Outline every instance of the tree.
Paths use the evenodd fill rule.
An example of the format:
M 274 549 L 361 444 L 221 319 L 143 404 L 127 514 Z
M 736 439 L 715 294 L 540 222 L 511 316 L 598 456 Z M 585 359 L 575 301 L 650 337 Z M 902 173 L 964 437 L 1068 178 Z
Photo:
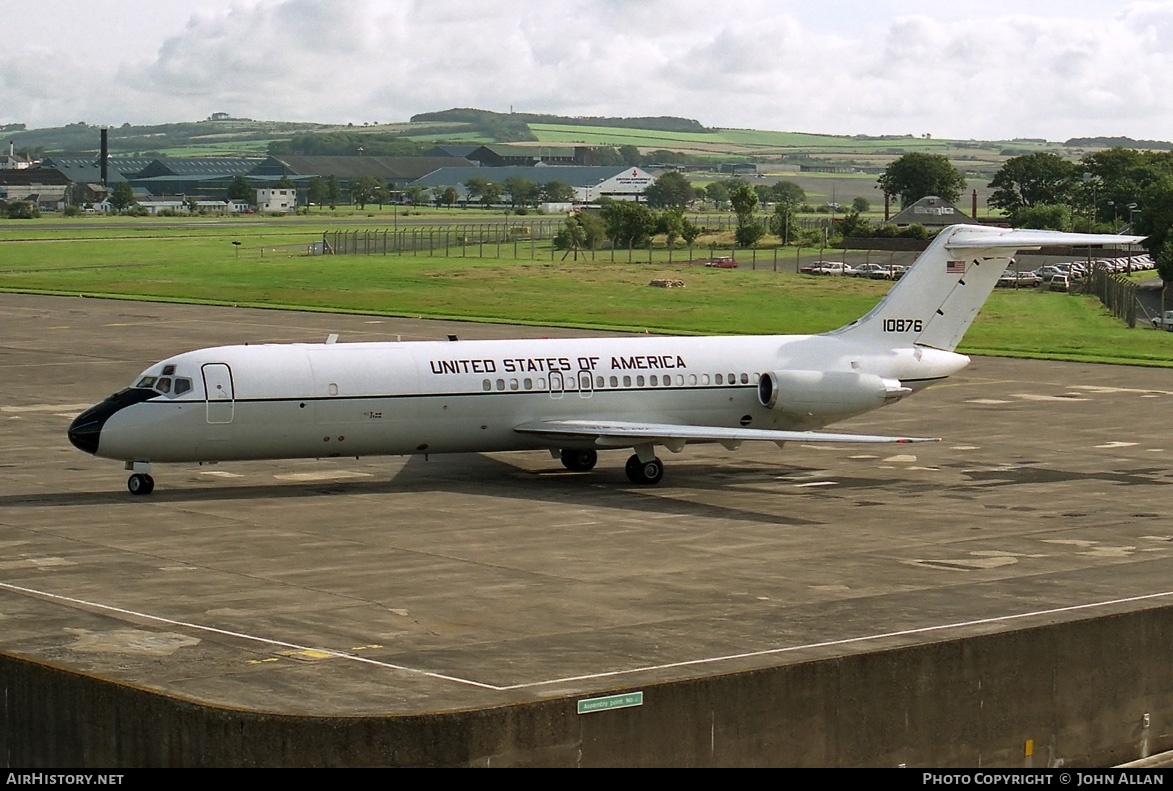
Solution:
M 772 190 L 772 196 L 771 200 L 776 203 L 781 202 L 787 202 L 795 204 L 796 206 L 806 201 L 806 194 L 802 187 L 795 183 L 790 181 L 780 180 L 773 185 Z
M 1014 220 L 1018 212 L 1029 207 L 1041 204 L 1055 205 L 1068 203 L 1072 201 L 1077 183 L 1077 165 L 1052 153 L 1040 152 L 1011 158 L 1005 161 L 989 184 L 994 190 L 987 202 L 992 206 L 1001 209 Z
M 713 202 L 716 208 L 723 208 L 729 200 L 729 189 L 723 182 L 710 182 L 704 189 L 706 197 Z
M 413 184 L 406 187 L 404 193 L 407 202 L 412 205 L 416 205 L 424 202 L 427 189 L 422 186 Z
M 729 192 L 729 200 L 737 216 L 738 225 L 735 234 L 736 243 L 743 247 L 751 247 L 766 234 L 766 226 L 755 220 L 753 214 L 758 204 L 758 195 L 754 187 L 744 182 L 740 182 Z
M 380 184 L 378 180 L 372 176 L 368 175 L 364 175 L 350 182 L 350 191 L 353 202 L 357 205 L 360 210 L 364 209 L 367 203 L 374 202 L 376 195 L 380 188 Z
M 1070 207 L 1066 204 L 1046 203 L 1038 203 L 1030 206 L 1021 207 L 1013 213 L 1011 223 L 1013 227 L 1065 231 L 1072 231 L 1072 215 Z
M 241 175 L 236 175 L 226 191 L 226 197 L 230 200 L 240 201 L 251 204 L 255 201 L 256 193 L 254 188 L 245 176 Z
M 859 213 L 867 213 L 870 209 L 870 202 L 864 196 L 858 196 L 853 199 L 851 206 L 854 212 Z
M 484 206 L 489 206 L 500 203 L 502 199 L 503 189 L 503 185 L 493 182 L 488 182 L 483 189 L 481 196 L 481 201 Z
M 521 177 L 512 176 L 505 179 L 504 186 L 504 193 L 508 196 L 510 204 L 515 208 L 522 206 L 528 206 L 536 203 L 540 195 L 540 188 L 538 184 L 528 179 Z
M 642 164 L 643 160 L 642 155 L 637 147 L 633 145 L 623 145 L 618 148 L 618 152 L 624 163 L 631 166 L 638 166 Z
M 880 186 L 887 194 L 900 196 L 902 206 L 907 206 L 928 195 L 935 195 L 951 203 L 957 203 L 966 184 L 964 177 L 943 155 L 914 152 L 902 156 L 890 163 L 878 180 Z
M 1158 250 L 1154 260 L 1157 272 L 1163 281 L 1167 290 L 1173 283 L 1173 238 L 1167 238 L 1163 245 Z
M 571 203 L 575 200 L 576 194 L 574 188 L 566 182 L 558 180 L 554 180 L 542 185 L 540 193 L 540 197 L 543 202 L 552 203 Z
M 320 206 L 324 204 L 326 199 L 326 188 L 324 180 L 318 176 L 314 176 L 309 181 L 307 185 L 307 199 L 309 203 L 316 204 Z
M 757 193 L 752 186 L 744 182 L 738 182 L 729 192 L 729 199 L 734 211 L 740 218 L 746 215 L 751 215 L 756 208 L 759 201 Z
M 14 201 L 8 205 L 7 212 L 8 219 L 35 219 L 40 217 L 41 213 L 36 204 L 30 201 Z
M 695 197 L 695 191 L 687 178 L 677 171 L 669 171 L 659 175 L 656 179 L 644 192 L 644 196 L 649 206 L 655 208 L 664 208 L 683 207 L 690 203 Z
M 128 181 L 119 181 L 114 186 L 110 194 L 109 201 L 111 206 L 115 211 L 120 212 L 124 211 L 136 203 L 134 196 L 133 189 Z
M 469 202 L 470 201 L 480 200 L 485 188 L 489 183 L 487 179 L 478 176 L 474 176 L 467 179 L 464 185 Z
M 1156 258 L 1165 247 L 1167 241 L 1173 237 L 1173 175 L 1165 175 L 1142 192 L 1140 213 L 1133 232 L 1149 237 L 1143 242 L 1147 250 Z M 1162 279 L 1169 281 L 1162 274 Z
M 459 200 L 459 193 L 455 187 L 451 186 L 447 186 L 443 190 L 440 196 L 440 200 L 442 203 L 450 208 Z
M 789 244 L 796 227 L 796 204 L 788 201 L 776 203 L 774 212 L 769 221 L 769 229 L 772 234 L 782 240 L 782 244 Z
M 339 180 L 336 175 L 330 174 L 325 181 L 325 198 L 332 210 L 335 210 L 341 196 L 341 188 Z
M 614 246 L 637 246 L 647 241 L 655 230 L 656 224 L 654 215 L 646 206 L 629 201 L 612 201 L 601 211 L 607 237 L 611 239 Z

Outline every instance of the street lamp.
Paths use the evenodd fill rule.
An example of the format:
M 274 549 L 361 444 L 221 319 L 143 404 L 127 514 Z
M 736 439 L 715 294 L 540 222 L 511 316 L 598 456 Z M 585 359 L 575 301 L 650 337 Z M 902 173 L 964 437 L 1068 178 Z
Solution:
M 1135 214 L 1139 211 L 1136 203 L 1128 203 L 1129 215 L 1129 233 L 1135 233 Z M 1131 275 L 1132 271 L 1133 245 L 1129 244 L 1129 252 L 1127 273 Z

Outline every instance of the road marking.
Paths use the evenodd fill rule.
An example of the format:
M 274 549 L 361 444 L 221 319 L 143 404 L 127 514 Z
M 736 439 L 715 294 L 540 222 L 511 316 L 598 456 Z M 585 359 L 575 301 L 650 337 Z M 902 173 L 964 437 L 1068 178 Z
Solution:
M 353 471 L 339 470 L 337 471 L 326 471 L 297 473 L 277 474 L 273 477 L 279 480 L 300 481 L 304 482 L 311 481 L 320 481 L 360 477 L 371 477 L 372 473 L 368 473 Z
M 1089 385 L 1071 385 L 1072 389 L 1076 389 L 1085 390 L 1094 393 L 1102 393 L 1106 394 L 1117 393 L 1136 393 L 1151 397 L 1163 395 L 1173 395 L 1173 391 L 1168 391 L 1152 389 L 1144 389 Z
M 1134 442 L 1118 441 L 1113 441 L 1105 444 L 1097 445 L 1094 448 L 1101 449 L 1106 449 L 1136 446 L 1138 443 Z
M 94 404 L 89 403 L 84 404 L 41 404 L 18 406 L 0 406 L 0 412 L 9 413 L 50 412 L 71 412 L 75 414 L 88 408 Z
M 1060 396 L 1056 396 L 1037 394 L 1011 394 L 1015 397 L 1024 400 L 1050 402 L 1064 402 L 1085 401 L 1090 400 L 1076 395 Z
M 318 652 L 335 658 L 498 692 L 530 689 L 574 682 L 607 679 L 642 673 L 708 665 L 769 656 L 777 656 L 800 651 L 870 643 L 882 640 L 951 631 L 970 627 L 1009 623 L 1034 618 L 1044 618 L 1120 605 L 1173 597 L 1173 591 L 1168 591 L 1041 610 L 1037 610 L 895 631 L 861 635 L 832 640 L 707 657 L 653 665 L 643 665 L 620 670 L 572 676 L 501 686 L 358 656 L 348 652 L 320 648 L 172 619 L 16 585 L 0 582 L 0 589 L 107 612 L 239 639 L 298 652 Z

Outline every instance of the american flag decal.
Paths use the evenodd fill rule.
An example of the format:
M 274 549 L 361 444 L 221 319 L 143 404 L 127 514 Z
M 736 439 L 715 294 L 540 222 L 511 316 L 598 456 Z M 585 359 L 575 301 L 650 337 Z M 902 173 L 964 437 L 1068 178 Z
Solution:
M 948 260 L 946 270 L 950 274 L 965 274 L 966 263 L 964 260 Z

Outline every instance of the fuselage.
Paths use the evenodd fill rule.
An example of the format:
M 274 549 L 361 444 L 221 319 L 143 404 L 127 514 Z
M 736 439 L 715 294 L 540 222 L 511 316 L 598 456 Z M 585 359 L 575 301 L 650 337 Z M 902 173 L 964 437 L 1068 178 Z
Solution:
M 646 423 L 798 430 L 815 429 L 882 405 L 885 401 L 793 407 L 763 404 L 758 383 L 765 372 L 813 371 L 882 377 L 914 392 L 963 368 L 969 361 L 964 355 L 913 346 L 891 348 L 821 335 L 813 336 L 641 337 L 486 341 L 299 344 L 228 346 L 189 351 L 156 363 L 141 373 L 134 385 L 78 416 L 69 432 L 75 446 L 99 456 L 131 462 L 173 462 L 500 451 L 552 447 L 547 439 L 515 431 L 516 426 L 545 420 L 600 419 Z M 563 440 L 557 447 L 590 446 L 588 441 Z

